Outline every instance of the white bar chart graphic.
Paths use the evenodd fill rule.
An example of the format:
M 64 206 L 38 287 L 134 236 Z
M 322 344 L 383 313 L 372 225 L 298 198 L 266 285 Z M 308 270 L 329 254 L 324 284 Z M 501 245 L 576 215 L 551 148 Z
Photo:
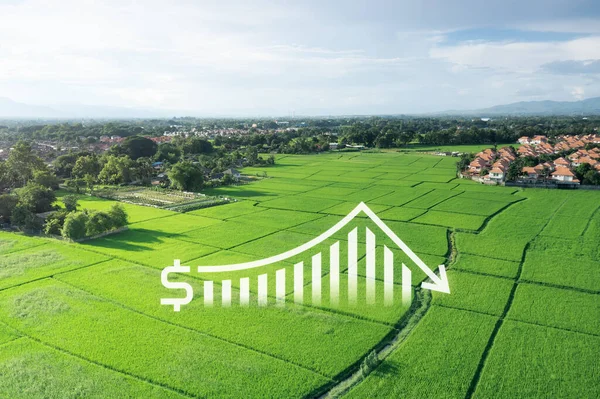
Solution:
M 291 269 L 293 282 L 293 302 L 297 304 L 309 303 L 313 306 L 322 306 L 322 289 L 324 280 L 329 282 L 329 306 L 338 307 L 340 303 L 340 273 L 346 274 L 348 282 L 347 300 L 349 305 L 357 305 L 358 295 L 364 294 L 358 292 L 358 279 L 364 280 L 365 291 L 364 296 L 366 305 L 375 305 L 377 301 L 378 286 L 383 294 L 383 306 L 392 306 L 394 302 L 394 289 L 400 289 L 403 306 L 410 304 L 412 295 L 412 279 L 410 269 L 403 264 L 401 271 L 402 278 L 400 282 L 394 281 L 394 253 L 386 246 L 382 246 L 383 252 L 383 272 L 381 276 L 377 275 L 376 261 L 378 252 L 375 235 L 369 228 L 365 228 L 365 269 L 364 274 L 359 274 L 359 250 L 358 229 L 354 228 L 348 235 L 348 266 L 345 273 L 340 271 L 340 240 L 329 246 L 329 273 L 323 273 L 322 251 L 311 256 L 310 271 L 306 271 L 304 262 L 295 263 Z M 275 304 L 279 306 L 285 305 L 287 294 L 287 280 L 286 268 L 282 268 L 275 271 L 275 292 L 270 295 L 268 283 L 269 279 L 268 273 L 257 275 L 257 302 L 259 306 L 267 306 L 269 302 L 269 296 L 274 297 Z M 232 280 L 228 279 L 218 282 L 204 281 L 204 302 L 206 306 L 212 306 L 214 301 L 213 295 L 214 283 L 221 284 L 221 305 L 226 308 L 232 305 Z M 239 299 L 240 305 L 247 307 L 250 303 L 250 295 L 251 277 L 241 277 L 239 281 L 240 292 Z M 310 301 L 305 301 L 304 295 L 306 286 L 310 286 Z M 305 275 L 310 276 L 310 280 L 305 280 Z
M 450 294 L 449 280 L 444 265 L 438 265 L 439 276 L 422 261 L 367 205 L 361 202 L 351 212 L 322 234 L 299 246 L 286 252 L 263 259 L 244 263 L 215 266 L 197 266 L 198 273 L 220 273 L 237 272 L 281 263 L 303 253 L 310 262 L 296 262 L 292 267 L 275 269 L 274 276 L 264 273 L 254 277 L 244 276 L 239 279 L 239 306 L 249 306 L 252 302 L 252 287 L 256 287 L 256 305 L 267 306 L 270 302 L 280 306 L 285 306 L 287 298 L 293 297 L 293 303 L 317 306 L 327 305 L 334 308 L 342 305 L 355 306 L 359 302 L 368 306 L 376 305 L 381 297 L 384 306 L 393 306 L 397 297 L 395 291 L 400 290 L 401 305 L 406 306 L 412 302 L 412 271 L 403 263 L 396 265 L 394 261 L 394 252 L 385 245 L 378 247 L 376 234 L 367 227 L 361 228 L 355 227 L 347 233 L 347 240 L 337 240 L 325 250 L 316 250 L 316 246 L 323 243 L 346 226 L 360 213 L 364 213 L 395 246 L 426 274 L 428 279 L 421 283 L 421 288 Z M 169 273 L 186 273 L 190 271 L 189 266 L 181 266 L 179 261 L 175 260 L 174 265 L 165 267 L 161 274 L 161 281 L 166 288 L 186 289 L 186 298 L 161 298 L 161 305 L 174 305 L 174 311 L 180 311 L 181 306 L 189 303 L 193 297 L 192 287 L 188 283 L 168 281 Z M 219 281 L 205 279 L 203 295 L 205 306 L 209 307 L 215 305 L 215 285 L 221 285 L 220 303 L 224 308 L 236 303 L 232 294 L 233 281 L 230 277 Z M 341 258 L 341 245 L 346 245 L 347 257 Z M 377 267 L 377 261 L 383 257 L 383 267 Z M 329 290 L 329 297 L 323 297 L 323 289 Z M 269 292 L 269 281 L 275 288 L 274 292 Z M 293 288 L 293 292 L 288 292 L 288 286 Z M 359 257 L 359 249 L 364 256 Z M 362 288 L 359 293 L 359 281 Z M 345 278 L 347 284 L 341 283 Z M 287 284 L 289 278 L 292 284 Z M 361 262 L 359 272 L 359 258 Z

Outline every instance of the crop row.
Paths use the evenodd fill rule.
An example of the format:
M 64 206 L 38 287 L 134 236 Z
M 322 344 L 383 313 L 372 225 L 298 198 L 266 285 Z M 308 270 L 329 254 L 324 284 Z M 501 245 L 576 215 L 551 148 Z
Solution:
M 82 357 L 109 367 L 156 383 L 163 384 L 195 396 L 213 397 L 236 396 L 242 391 L 247 398 L 263 397 L 265 390 L 277 397 L 303 396 L 328 380 L 310 371 L 184 328 L 177 327 L 123 308 L 105 300 L 56 281 L 40 281 L 2 292 L 0 296 L 0 315 L 6 323 L 28 335 Z

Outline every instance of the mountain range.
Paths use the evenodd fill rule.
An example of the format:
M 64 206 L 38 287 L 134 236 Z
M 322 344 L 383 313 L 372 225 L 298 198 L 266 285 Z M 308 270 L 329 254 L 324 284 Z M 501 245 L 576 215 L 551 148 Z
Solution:
M 578 101 L 525 101 L 479 109 L 469 110 L 455 110 L 436 113 L 439 115 L 462 115 L 485 116 L 491 116 L 548 115 L 600 115 L 600 97 L 596 97 Z
M 56 106 L 33 105 L 16 102 L 7 98 L 0 97 L 0 118 L 39 119 L 100 118 L 161 118 L 177 116 L 199 116 L 200 112 L 181 111 L 119 107 L 72 104 Z M 525 101 L 479 109 L 467 110 L 450 110 L 442 112 L 430 113 L 428 115 L 440 116 L 449 115 L 479 116 L 484 117 L 542 115 L 600 115 L 600 97 L 596 97 L 578 101 Z

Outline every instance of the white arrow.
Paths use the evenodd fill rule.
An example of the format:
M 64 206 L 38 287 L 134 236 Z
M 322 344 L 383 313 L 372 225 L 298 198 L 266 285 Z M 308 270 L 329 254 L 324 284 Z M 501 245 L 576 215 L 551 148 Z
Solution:
M 421 284 L 422 288 L 445 293 L 450 293 L 449 283 L 447 277 L 444 265 L 439 265 L 439 277 L 386 225 L 363 201 L 362 201 L 358 206 L 353 209 L 349 214 L 329 229 L 317 237 L 300 246 L 286 252 L 260 260 L 236 264 L 215 266 L 198 266 L 198 272 L 200 273 L 237 271 L 259 267 L 279 262 L 290 258 L 310 249 L 315 246 L 321 243 L 335 234 L 355 218 L 360 212 L 364 212 L 403 252 L 407 254 L 412 261 L 431 279 L 432 283 L 424 282 Z

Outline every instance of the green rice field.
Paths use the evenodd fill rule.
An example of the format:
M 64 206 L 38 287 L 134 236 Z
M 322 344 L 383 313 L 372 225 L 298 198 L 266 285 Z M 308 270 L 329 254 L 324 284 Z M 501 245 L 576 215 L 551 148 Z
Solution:
M 266 172 L 269 177 L 253 183 L 205 190 L 207 195 L 233 197 L 232 203 L 183 213 L 124 203 L 130 222 L 127 231 L 79 243 L 0 231 L 0 398 L 600 398 L 600 191 L 524 189 L 483 185 L 455 178 L 455 158 L 408 152 L 339 152 L 303 156 L 277 155 L 275 166 L 245 168 L 240 172 L 250 175 Z M 419 288 L 428 276 L 363 214 L 317 246 L 274 264 L 228 273 L 196 273 L 196 267 L 235 264 L 271 257 L 298 247 L 330 229 L 362 201 L 433 271 L 445 264 L 451 294 Z M 193 271 L 169 279 L 191 285 L 194 299 L 178 312 L 159 303 L 161 298 L 183 296 L 183 291 L 166 289 L 161 283 L 161 271 L 177 259 Z M 289 278 L 300 261 L 305 265 L 304 301 L 295 305 L 293 279 L 285 279 L 284 306 L 277 306 L 275 272 L 283 269 Z M 353 228 L 358 230 L 357 305 L 348 304 L 348 237 Z M 382 245 L 389 248 L 394 257 L 394 306 L 384 306 Z M 339 304 L 330 295 L 332 245 L 339 245 L 340 271 Z M 400 303 L 401 262 L 412 271 L 412 305 Z M 318 287 L 309 280 L 311 260 L 317 252 L 322 254 L 320 300 L 310 296 Z M 368 258 L 377 261 L 374 305 L 366 301 Z M 115 201 L 81 195 L 81 208 L 108 209 Z M 268 274 L 268 306 L 258 306 L 258 275 Z M 215 307 L 204 306 L 204 280 L 214 280 Z M 232 307 L 219 306 L 224 279 L 231 279 Z M 249 277 L 250 306 L 240 306 L 240 278 Z M 366 229 L 374 232 L 378 246 L 375 255 L 366 251 Z M 365 367 L 367 357 L 376 354 L 378 361 Z

